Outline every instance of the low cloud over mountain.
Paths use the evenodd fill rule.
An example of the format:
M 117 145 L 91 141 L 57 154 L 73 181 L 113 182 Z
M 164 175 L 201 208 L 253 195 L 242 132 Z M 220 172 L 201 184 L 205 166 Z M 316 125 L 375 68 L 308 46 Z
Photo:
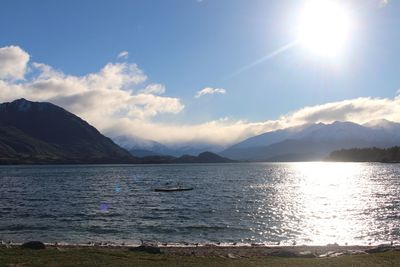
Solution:
M 384 119 L 400 122 L 400 97 L 388 98 L 380 98 L 362 97 L 301 108 L 275 119 L 257 122 L 253 122 L 227 117 L 199 123 L 183 122 L 179 123 L 158 119 L 159 115 L 176 115 L 182 113 L 185 107 L 183 99 L 166 95 L 168 91 L 165 85 L 151 82 L 147 76 L 136 64 L 124 62 L 117 63 L 113 62 L 108 63 L 97 72 L 80 76 L 70 75 L 43 63 L 31 62 L 29 53 L 17 46 L 0 47 L 0 102 L 11 101 L 22 97 L 37 101 L 48 101 L 63 107 L 78 115 L 86 120 L 108 136 L 114 137 L 122 135 L 129 136 L 135 136 L 171 145 L 195 143 L 206 143 L 221 146 L 228 146 L 249 137 L 269 131 L 301 125 L 307 123 L 330 123 L 336 121 L 349 121 L 362 124 L 371 120 Z M 264 107 L 259 107 L 262 114 Z

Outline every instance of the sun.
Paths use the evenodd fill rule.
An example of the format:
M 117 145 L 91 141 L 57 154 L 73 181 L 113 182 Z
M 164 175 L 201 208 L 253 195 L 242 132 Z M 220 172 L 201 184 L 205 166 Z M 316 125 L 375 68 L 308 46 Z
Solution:
M 328 57 L 337 56 L 344 48 L 350 37 L 352 26 L 352 21 L 348 9 L 347 9 L 337 1 L 331 0 L 311 0 L 306 2 L 303 8 L 298 26 L 298 34 L 297 39 L 304 47 L 319 55 Z

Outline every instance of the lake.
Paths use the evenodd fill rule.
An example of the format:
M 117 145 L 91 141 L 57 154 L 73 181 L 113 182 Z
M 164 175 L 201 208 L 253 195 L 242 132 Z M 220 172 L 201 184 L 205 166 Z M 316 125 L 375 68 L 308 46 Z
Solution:
M 141 240 L 174 243 L 256 243 L 289 245 L 293 244 L 324 245 L 329 243 L 348 244 L 375 244 L 393 241 L 400 243 L 400 164 L 360 163 L 333 163 L 312 162 L 308 163 L 253 163 L 219 164 L 145 165 L 76 165 L 30 166 L 0 166 L 0 240 L 18 242 L 30 240 L 73 243 L 104 242 L 136 244 Z M 166 193 L 154 192 L 154 188 L 161 187 L 167 184 L 194 187 L 192 191 Z

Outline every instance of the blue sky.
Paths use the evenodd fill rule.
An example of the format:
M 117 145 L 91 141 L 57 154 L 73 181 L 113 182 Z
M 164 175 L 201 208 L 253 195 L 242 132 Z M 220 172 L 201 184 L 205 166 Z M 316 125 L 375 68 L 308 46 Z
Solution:
M 321 57 L 297 45 L 274 57 L 239 73 L 237 71 L 296 39 L 296 19 L 304 1 L 286 0 L 265 1 L 225 0 L 195 0 L 89 1 L 34 1 L 2 0 L 0 11 L 0 47 L 18 46 L 30 55 L 30 61 L 43 63 L 67 75 L 79 77 L 98 72 L 109 62 L 136 64 L 148 77 L 149 82 L 163 84 L 166 88 L 165 96 L 178 99 L 185 106 L 180 112 L 160 114 L 151 118 L 152 122 L 183 124 L 200 124 L 223 118 L 253 122 L 273 120 L 304 107 L 364 97 L 393 99 L 400 86 L 399 61 L 400 33 L 400 1 L 391 1 L 384 5 L 378 0 L 353 0 L 349 6 L 356 26 L 343 52 L 334 59 Z M 207 87 L 224 89 L 227 94 L 217 94 L 194 98 L 196 92 Z M 127 58 L 116 58 L 122 50 L 130 53 Z

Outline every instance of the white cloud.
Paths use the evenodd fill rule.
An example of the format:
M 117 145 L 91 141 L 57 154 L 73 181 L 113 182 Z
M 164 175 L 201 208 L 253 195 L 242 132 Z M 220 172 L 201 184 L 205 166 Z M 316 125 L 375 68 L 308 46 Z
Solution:
M 24 51 L 18 46 L 8 46 L 0 48 L 0 79 L 13 80 L 18 80 L 23 79 L 27 69 L 27 64 L 30 58 L 29 54 Z
M 162 84 L 149 84 L 142 90 L 139 92 L 146 94 L 164 94 L 166 90 L 165 86 Z
M 195 98 L 199 98 L 205 95 L 210 94 L 210 95 L 215 94 L 226 94 L 226 90 L 222 88 L 215 88 L 207 87 L 203 89 L 198 91 L 195 96 Z
M 118 58 L 122 58 L 124 59 L 128 58 L 129 54 L 129 52 L 127 51 L 123 51 L 119 53 L 117 57 Z
M 176 114 L 183 110 L 184 106 L 179 99 L 154 95 L 155 92 L 160 93 L 165 91 L 165 86 L 158 84 L 147 84 L 148 78 L 136 64 L 120 63 L 107 63 L 100 71 L 82 76 L 67 75 L 45 64 L 33 62 L 30 66 L 34 76 L 22 82 L 17 82 L 5 79 L 10 75 L 0 78 L 0 101 L 10 101 L 22 97 L 37 101 L 48 101 L 61 106 L 87 120 L 101 130 L 107 128 L 110 122 L 123 118 L 147 120 L 159 114 L 168 113 Z M 17 77 L 12 67 L 8 67 L 4 65 L 1 73 L 13 73 L 13 77 Z M 24 54 L 29 55 L 17 46 L 12 49 Z M 18 78 L 23 79 L 23 72 L 20 72 Z
M 199 124 L 171 124 L 153 123 L 149 121 L 144 121 L 124 119 L 116 122 L 107 130 L 110 135 L 136 133 L 147 133 L 144 135 L 140 134 L 141 137 L 158 141 L 163 143 L 170 144 L 189 143 L 193 142 L 200 143 L 208 143 L 220 146 L 227 146 L 252 136 L 266 132 L 284 128 L 302 125 L 308 123 L 331 123 L 335 121 L 351 121 L 362 124 L 375 119 L 384 119 L 400 122 L 400 96 L 392 99 L 386 98 L 359 98 L 330 103 L 302 108 L 298 110 L 282 116 L 275 120 L 271 120 L 260 122 L 256 122 L 240 121 L 228 119 L 223 119 L 211 121 Z
M 155 122 L 152 118 L 160 114 L 178 114 L 185 108 L 180 99 L 158 95 L 165 92 L 164 84 L 148 83 L 148 78 L 136 64 L 120 63 L 108 63 L 100 71 L 82 76 L 68 75 L 54 69 L 50 66 L 39 63 L 33 63 L 29 65 L 33 75 L 28 79 L 16 82 L 15 78 L 24 79 L 24 73 L 27 67 L 25 62 L 21 72 L 14 72 L 12 67 L 6 68 L 4 63 L 0 68 L 3 74 L 0 78 L 0 102 L 11 101 L 22 97 L 36 101 L 48 101 L 61 106 L 86 120 L 108 136 L 113 137 L 120 135 L 135 136 L 168 144 L 174 144 L 195 142 L 226 146 L 252 136 L 273 130 L 310 123 L 322 122 L 329 123 L 337 120 L 363 123 L 377 119 L 385 119 L 400 122 L 400 95 L 393 98 L 371 98 L 367 97 L 352 99 L 305 107 L 284 115 L 274 120 L 254 122 L 224 118 L 197 124 L 179 124 Z M 17 46 L 11 49 L 18 52 L 29 59 L 29 55 Z M 12 73 L 13 80 L 9 80 L 10 76 L 3 73 Z M 211 88 L 205 91 L 213 91 L 217 90 Z

